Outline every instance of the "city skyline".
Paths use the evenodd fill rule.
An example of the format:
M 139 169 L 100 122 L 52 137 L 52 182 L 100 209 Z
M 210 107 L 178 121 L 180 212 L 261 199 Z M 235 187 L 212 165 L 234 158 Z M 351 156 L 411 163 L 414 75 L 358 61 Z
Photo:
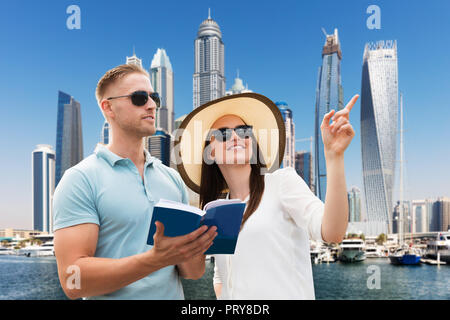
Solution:
M 1 88 L 7 92 L 1 103 L 5 124 L 2 128 L 1 148 L 13 155 L 3 160 L 6 165 L 0 173 L 5 178 L 1 185 L 0 227 L 31 228 L 31 166 L 29 154 L 37 144 L 49 144 L 55 147 L 55 93 L 59 90 L 70 92 L 82 105 L 84 145 L 84 156 L 90 155 L 99 139 L 99 132 L 104 121 L 95 101 L 94 92 L 97 81 L 107 69 L 122 63 L 134 43 L 145 68 L 149 68 L 150 58 L 157 48 L 164 47 L 170 55 L 176 77 L 175 86 L 176 118 L 192 110 L 193 42 L 200 22 L 205 18 L 208 6 L 212 8 L 212 14 L 226 36 L 227 45 L 225 78 L 232 80 L 238 67 L 253 91 L 264 94 L 274 101 L 285 100 L 293 110 L 296 134 L 299 139 L 313 134 L 315 86 L 320 58 L 317 53 L 323 43 L 322 26 L 329 30 L 338 28 L 344 51 L 342 79 L 345 88 L 344 102 L 360 90 L 362 55 L 365 42 L 386 39 L 399 39 L 399 86 L 405 94 L 405 149 L 408 171 L 414 174 L 406 182 L 410 189 L 405 198 L 414 199 L 447 196 L 449 176 L 444 159 L 448 157 L 448 148 L 441 148 L 450 136 L 444 120 L 449 117 L 449 81 L 444 70 L 449 70 L 449 62 L 444 53 L 449 46 L 441 40 L 449 29 L 448 21 L 436 19 L 449 5 L 444 2 L 431 3 L 424 9 L 416 3 L 391 4 L 380 1 L 383 17 L 381 30 L 370 30 L 364 25 L 368 16 L 365 12 L 370 2 L 355 2 L 344 6 L 348 13 L 331 2 L 323 1 L 318 4 L 296 4 L 286 1 L 272 11 L 268 3 L 262 2 L 255 16 L 246 21 L 244 12 L 252 12 L 253 7 L 242 3 L 243 12 L 234 12 L 225 6 L 201 1 L 191 9 L 182 3 L 175 6 L 193 14 L 178 21 L 184 27 L 173 29 L 170 25 L 151 41 L 139 39 L 141 34 L 132 23 L 129 27 L 110 26 L 106 29 L 96 22 L 102 19 L 101 3 L 79 2 L 84 18 L 81 31 L 64 30 L 66 2 L 56 5 L 27 5 L 38 14 L 25 13 L 20 26 L 12 18 L 14 14 L 4 17 L 0 23 L 3 42 L 15 50 L 6 50 L 1 63 L 8 62 L 3 68 L 9 77 L 1 82 Z M 362 189 L 361 149 L 359 131 L 359 101 L 350 119 L 356 130 L 356 135 L 346 154 L 346 168 L 347 186 L 355 185 Z M 293 31 L 283 35 L 284 27 L 272 23 L 269 29 L 258 21 L 260 17 L 270 17 L 274 19 L 289 18 Z M 174 13 L 170 4 L 156 4 L 162 15 L 154 18 L 165 20 Z M 42 20 L 42 28 L 37 36 L 31 26 Z M 152 30 L 152 23 L 135 22 L 144 30 Z M 92 49 L 93 44 L 100 46 L 108 43 L 108 50 L 97 51 Z M 124 13 L 113 3 L 110 8 L 115 15 Z M 116 42 L 120 35 L 132 32 L 137 34 Z M 411 33 L 415 26 L 414 21 L 421 21 L 419 32 Z M 20 5 L 13 3 L 10 12 L 19 12 Z M 298 45 L 286 40 L 294 35 L 298 38 Z M 56 35 L 61 41 L 56 46 L 50 42 Z M 32 58 L 22 41 L 33 48 Z M 14 38 L 5 31 L 12 28 L 16 30 Z M 17 127 L 24 123 L 26 130 L 22 133 Z M 306 25 L 308 30 L 296 34 L 295 29 L 301 30 Z M 307 147 L 297 142 L 296 150 Z M 264 52 L 268 40 L 271 50 Z M 14 61 L 21 61 L 20 71 Z M 241 38 L 247 32 L 253 37 Z M 434 110 L 424 116 L 423 110 Z M 104 39 L 97 35 L 105 32 Z M 274 48 L 287 48 L 278 52 Z

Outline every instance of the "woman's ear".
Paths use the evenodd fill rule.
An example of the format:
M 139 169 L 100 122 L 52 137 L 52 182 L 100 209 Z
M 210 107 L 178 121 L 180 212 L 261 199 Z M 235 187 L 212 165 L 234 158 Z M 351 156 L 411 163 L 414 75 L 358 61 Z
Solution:
M 205 148 L 203 155 L 204 160 L 206 164 L 210 165 L 214 163 L 215 161 L 215 151 L 211 143 L 209 143 Z

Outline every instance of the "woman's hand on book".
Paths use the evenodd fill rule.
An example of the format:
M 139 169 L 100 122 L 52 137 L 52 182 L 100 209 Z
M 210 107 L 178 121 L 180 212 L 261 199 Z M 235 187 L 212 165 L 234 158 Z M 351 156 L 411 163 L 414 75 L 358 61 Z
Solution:
M 172 237 L 168 237 L 164 236 L 164 225 L 158 221 L 156 223 L 156 231 L 153 237 L 154 241 L 154 245 L 152 249 L 156 262 L 157 261 L 165 266 L 172 265 L 176 265 L 185 261 L 189 260 L 195 256 L 202 254 L 212 245 L 214 239 L 217 235 L 217 227 L 213 226 L 208 229 L 208 226 L 203 226 L 192 232 L 184 236 Z

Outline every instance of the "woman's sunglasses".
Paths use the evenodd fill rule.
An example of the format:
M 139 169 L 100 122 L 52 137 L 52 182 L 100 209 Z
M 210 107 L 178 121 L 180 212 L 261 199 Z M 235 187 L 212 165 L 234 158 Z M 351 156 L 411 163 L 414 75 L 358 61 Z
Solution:
M 253 132 L 252 129 L 253 127 L 250 125 L 241 125 L 234 128 L 222 128 L 216 129 L 212 131 L 212 135 L 220 142 L 224 142 L 230 140 L 232 136 L 232 131 L 234 131 L 238 137 L 242 139 L 246 139 L 251 137 Z
M 160 98 L 158 93 L 157 92 L 149 93 L 145 91 L 136 91 L 128 95 L 112 97 L 107 98 L 107 100 L 109 100 L 126 97 L 130 97 L 133 104 L 133 105 L 138 106 L 144 106 L 147 102 L 149 98 L 150 97 L 155 103 L 158 109 L 160 106 Z

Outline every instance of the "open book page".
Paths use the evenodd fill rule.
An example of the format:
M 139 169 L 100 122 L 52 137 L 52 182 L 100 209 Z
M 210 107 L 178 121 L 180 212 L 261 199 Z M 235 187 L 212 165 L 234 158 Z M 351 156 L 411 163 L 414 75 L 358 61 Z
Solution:
M 199 215 L 202 216 L 206 213 L 200 209 L 196 207 L 179 202 L 174 201 L 165 199 L 160 199 L 156 206 L 167 208 L 175 209 L 185 211 L 191 212 Z
M 206 204 L 204 208 L 205 213 L 208 209 L 212 208 L 226 204 L 238 203 L 242 203 L 244 202 L 239 199 L 220 199 L 212 201 L 211 201 Z

